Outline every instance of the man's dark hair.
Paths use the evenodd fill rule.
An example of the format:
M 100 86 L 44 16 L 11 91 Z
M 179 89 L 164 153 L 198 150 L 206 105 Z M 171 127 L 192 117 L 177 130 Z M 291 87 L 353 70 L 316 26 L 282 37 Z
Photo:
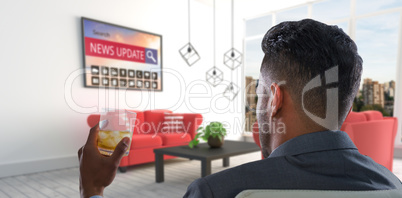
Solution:
M 320 22 L 309 19 L 291 22 L 283 22 L 275 26 L 268 31 L 264 37 L 262 43 L 262 49 L 265 54 L 261 68 L 262 75 L 267 75 L 272 79 L 278 81 L 285 81 L 284 89 L 288 90 L 289 94 L 296 105 L 297 110 L 302 110 L 302 97 L 304 97 L 304 108 L 320 117 L 325 117 L 326 107 L 326 90 L 329 88 L 338 87 L 339 94 L 338 113 L 338 127 L 340 127 L 347 115 L 359 88 L 362 70 L 362 59 L 358 54 L 356 45 L 349 36 L 336 26 L 330 26 Z M 326 86 L 325 76 L 325 72 L 337 66 L 338 68 L 338 82 L 333 83 Z M 302 92 L 307 83 L 320 74 L 322 85 L 309 91 L 303 96 Z

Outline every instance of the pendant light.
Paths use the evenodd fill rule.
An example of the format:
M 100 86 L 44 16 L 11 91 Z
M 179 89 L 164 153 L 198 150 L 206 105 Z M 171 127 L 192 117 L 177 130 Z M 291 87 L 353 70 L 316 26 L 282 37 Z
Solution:
M 190 41 L 191 41 L 190 24 L 190 0 L 188 0 L 188 40 L 189 40 L 187 44 L 185 44 L 181 49 L 180 47 L 179 52 L 182 57 L 188 65 L 188 66 L 192 66 L 194 64 L 199 60 L 200 60 L 200 57 L 198 53 L 193 46 Z
M 231 49 L 227 51 L 224 55 L 224 65 L 231 69 L 231 81 L 229 85 L 226 88 L 223 94 L 225 97 L 232 101 L 237 95 L 239 91 L 239 87 L 234 83 L 233 82 L 233 71 L 239 67 L 242 63 L 242 53 L 235 49 L 234 46 L 234 0 L 232 0 L 231 3 L 231 8 L 232 6 L 231 13 L 231 45 L 232 45 Z
M 231 7 L 232 7 L 231 12 L 231 49 L 228 50 L 224 55 L 224 64 L 229 68 L 232 70 L 234 70 L 242 64 L 242 53 L 234 48 L 234 0 L 232 0 L 231 3 L 232 4 Z
M 223 80 L 223 72 L 216 67 L 216 41 L 215 36 L 216 38 L 215 27 L 215 11 L 216 7 L 215 4 L 215 0 L 214 0 L 213 11 L 213 51 L 214 66 L 206 72 L 206 81 L 210 84 L 215 87 L 220 84 Z

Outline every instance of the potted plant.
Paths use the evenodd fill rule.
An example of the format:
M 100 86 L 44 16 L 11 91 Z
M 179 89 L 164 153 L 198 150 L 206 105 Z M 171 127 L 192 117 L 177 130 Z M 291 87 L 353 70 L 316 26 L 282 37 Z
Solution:
M 218 122 L 211 122 L 211 123 L 204 128 L 205 127 L 199 127 L 197 130 L 198 133 L 195 136 L 193 140 L 189 142 L 189 147 L 192 148 L 197 145 L 198 145 L 199 141 L 198 138 L 202 138 L 203 140 L 207 141 L 209 146 L 212 148 L 218 148 L 222 146 L 224 141 L 224 137 L 226 134 L 226 129 L 224 128 L 222 123 Z

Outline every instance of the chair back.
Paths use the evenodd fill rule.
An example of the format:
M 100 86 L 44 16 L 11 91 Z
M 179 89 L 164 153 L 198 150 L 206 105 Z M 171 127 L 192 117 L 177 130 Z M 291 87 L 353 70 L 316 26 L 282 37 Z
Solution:
M 394 128 L 394 123 L 397 122 L 396 120 L 388 119 L 386 120 L 376 120 L 368 122 L 348 124 L 345 125 L 345 130 L 353 134 L 353 141 L 356 146 L 361 154 L 366 155 L 373 159 L 376 162 L 384 166 L 392 172 L 393 162 L 394 144 L 395 136 L 393 132 Z
M 261 148 L 259 136 L 259 131 L 258 122 L 256 121 L 253 125 L 252 129 L 253 131 L 252 130 L 253 134 L 253 138 L 256 144 Z
M 354 143 L 358 149 L 361 154 L 366 155 L 371 158 L 376 162 L 384 166 L 392 171 L 393 167 L 394 143 L 395 137 L 397 132 L 398 122 L 397 118 L 393 117 L 383 117 L 382 113 L 378 111 L 370 110 L 371 111 L 355 112 L 350 112 L 342 126 L 341 130 L 346 132 Z
M 367 121 L 367 118 L 365 114 L 361 112 L 355 112 L 351 111 L 346 118 L 344 122 L 350 123 L 361 122 Z
M 378 120 L 383 120 L 383 114 L 381 112 L 373 110 L 368 110 L 370 111 L 365 111 L 363 112 L 367 120 L 367 121 Z
M 353 191 L 331 190 L 245 190 L 238 194 L 235 198 L 296 198 L 294 197 L 301 198 L 310 198 L 314 197 L 327 198 L 402 198 L 402 190 L 392 189 L 394 190 L 380 190 L 358 191 Z

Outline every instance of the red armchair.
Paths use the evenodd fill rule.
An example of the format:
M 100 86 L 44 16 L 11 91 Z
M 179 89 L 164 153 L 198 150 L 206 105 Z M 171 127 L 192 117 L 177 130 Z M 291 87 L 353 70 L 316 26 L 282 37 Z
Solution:
M 125 172 L 128 166 L 145 163 L 152 162 L 154 161 L 154 156 L 153 149 L 184 145 L 185 145 L 194 138 L 197 129 L 202 122 L 202 115 L 189 113 L 183 114 L 172 113 L 172 111 L 166 110 L 152 110 L 141 112 L 143 111 L 129 110 L 138 114 L 137 117 L 133 132 L 132 140 L 129 155 L 122 158 L 119 167 L 120 172 Z M 179 131 L 175 130 L 164 130 L 166 126 L 165 119 L 167 115 L 179 117 L 182 119 L 182 124 L 183 128 Z M 88 116 L 87 121 L 89 127 L 93 127 L 99 122 L 100 116 L 99 114 L 93 114 Z M 176 157 L 164 155 L 164 159 L 170 159 Z
M 370 157 L 375 161 L 380 164 L 392 171 L 394 150 L 394 142 L 397 131 L 397 127 L 398 123 L 397 118 L 393 117 L 383 117 L 381 112 L 375 111 L 366 111 L 362 112 L 351 112 L 346 119 L 341 128 L 341 130 L 346 132 L 350 137 L 355 144 L 361 154 L 366 155 Z
M 376 162 L 382 165 L 392 171 L 394 150 L 394 142 L 397 131 L 398 122 L 396 117 L 383 117 L 380 111 L 365 111 L 363 112 L 351 112 L 346 119 L 341 128 L 341 130 L 347 133 L 358 149 L 361 154 L 369 156 Z M 260 143 L 258 130 L 258 124 L 256 121 L 253 126 L 253 137 L 256 144 L 260 147 Z
M 253 138 L 255 142 L 260 148 L 261 150 L 261 146 L 259 136 L 259 131 L 258 122 L 256 121 L 253 125 L 252 129 L 253 131 Z M 262 154 L 261 152 L 261 158 L 264 159 L 263 155 Z

